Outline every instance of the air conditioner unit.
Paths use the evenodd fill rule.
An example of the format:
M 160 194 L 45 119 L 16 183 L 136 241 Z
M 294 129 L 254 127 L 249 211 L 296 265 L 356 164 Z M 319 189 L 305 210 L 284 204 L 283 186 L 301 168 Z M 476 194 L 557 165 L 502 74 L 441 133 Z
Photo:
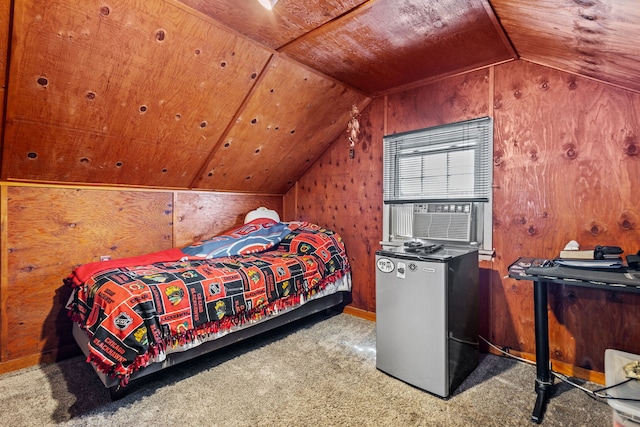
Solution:
M 413 237 L 430 240 L 435 240 L 470 243 L 472 239 L 473 223 L 473 203 L 453 203 L 421 203 L 413 205 Z

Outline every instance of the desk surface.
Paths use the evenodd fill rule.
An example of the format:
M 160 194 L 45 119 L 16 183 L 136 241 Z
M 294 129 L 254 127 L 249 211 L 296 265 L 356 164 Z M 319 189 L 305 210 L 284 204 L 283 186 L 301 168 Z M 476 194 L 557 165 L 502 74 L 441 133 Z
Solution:
M 509 268 L 509 277 L 520 280 L 543 281 L 561 284 L 567 284 L 612 290 L 616 290 L 640 293 L 640 271 L 632 270 L 626 267 L 602 270 L 597 269 L 560 266 L 549 260 L 522 257 L 515 261 Z

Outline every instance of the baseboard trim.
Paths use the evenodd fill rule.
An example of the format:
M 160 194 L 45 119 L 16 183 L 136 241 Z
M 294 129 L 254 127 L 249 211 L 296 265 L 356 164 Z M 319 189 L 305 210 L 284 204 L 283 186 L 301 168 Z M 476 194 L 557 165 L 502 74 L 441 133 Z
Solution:
M 551 366 L 553 371 L 570 377 L 582 379 L 591 382 L 602 385 L 605 385 L 605 373 L 578 367 L 562 361 L 551 359 Z M 517 351 L 510 349 L 509 353 L 517 357 L 522 358 L 535 363 L 535 354 Z M 489 349 L 489 353 L 501 356 L 508 357 L 499 351 L 490 347 Z
M 356 308 L 350 305 L 348 305 L 344 307 L 343 313 L 347 314 L 367 320 L 376 322 L 376 314 L 373 312 L 368 311 Z
M 57 362 L 77 356 L 82 354 L 78 346 L 74 344 L 75 345 L 66 346 L 56 350 L 38 354 L 31 355 L 3 362 L 0 362 L 0 374 L 6 373 L 30 367 L 38 365 L 48 364 Z

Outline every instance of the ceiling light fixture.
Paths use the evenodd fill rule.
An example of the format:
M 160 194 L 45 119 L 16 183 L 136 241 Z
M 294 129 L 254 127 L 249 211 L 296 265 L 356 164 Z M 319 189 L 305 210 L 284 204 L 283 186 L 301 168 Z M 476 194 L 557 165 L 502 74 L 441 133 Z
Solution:
M 260 4 L 264 7 L 269 10 L 272 10 L 278 1 L 279 0 L 258 0 Z

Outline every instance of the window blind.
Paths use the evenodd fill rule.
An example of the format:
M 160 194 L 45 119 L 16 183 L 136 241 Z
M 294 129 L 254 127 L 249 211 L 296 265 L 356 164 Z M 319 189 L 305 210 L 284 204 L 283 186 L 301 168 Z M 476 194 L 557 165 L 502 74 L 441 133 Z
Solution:
M 436 202 L 455 200 L 461 201 L 488 202 L 491 194 L 493 138 L 493 122 L 490 116 L 471 120 L 385 136 L 383 140 L 384 150 L 384 202 L 388 204 L 395 203 Z

